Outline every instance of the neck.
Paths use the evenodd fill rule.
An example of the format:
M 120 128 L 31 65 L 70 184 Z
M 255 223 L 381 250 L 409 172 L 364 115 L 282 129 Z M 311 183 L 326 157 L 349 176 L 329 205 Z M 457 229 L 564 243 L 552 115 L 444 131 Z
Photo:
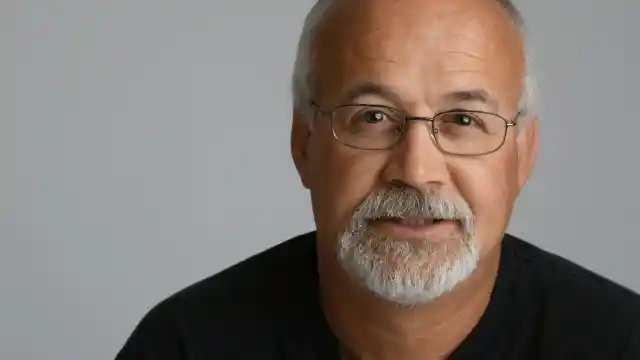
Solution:
M 379 298 L 352 282 L 336 262 L 323 264 L 319 262 L 320 282 L 323 308 L 328 322 L 341 343 L 346 359 L 363 360 L 411 360 L 444 359 L 459 346 L 479 321 L 488 304 L 495 281 L 499 265 L 500 250 L 499 246 L 486 255 L 472 275 L 450 292 L 427 304 L 413 307 L 402 307 Z

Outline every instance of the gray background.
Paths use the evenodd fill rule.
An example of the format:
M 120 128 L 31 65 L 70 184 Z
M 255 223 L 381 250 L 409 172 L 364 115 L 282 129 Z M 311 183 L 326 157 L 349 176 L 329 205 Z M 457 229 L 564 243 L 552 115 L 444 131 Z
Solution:
M 119 1 L 59 0 L 2 0 L 0 7 L 0 359 L 111 359 L 144 313 L 153 305 L 174 291 L 313 226 L 307 193 L 301 188 L 288 153 L 291 108 L 288 87 L 297 36 L 311 0 Z M 534 178 L 521 198 L 510 230 L 538 245 L 557 252 L 636 290 L 640 290 L 638 225 L 640 172 L 635 158 L 639 145 L 638 95 L 640 52 L 638 44 L 640 5 L 637 1 L 521 0 L 521 6 L 532 31 L 543 104 L 541 153 Z

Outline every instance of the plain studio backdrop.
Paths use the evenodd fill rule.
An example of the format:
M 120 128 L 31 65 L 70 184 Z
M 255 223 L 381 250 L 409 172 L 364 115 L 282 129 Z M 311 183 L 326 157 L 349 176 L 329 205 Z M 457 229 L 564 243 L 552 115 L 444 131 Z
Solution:
M 291 112 L 289 85 L 297 37 L 312 0 L 248 1 L 244 0 L 186 1 L 150 0 L 2 0 L 0 10 L 0 359 L 111 359 L 147 310 L 171 293 L 285 239 L 314 228 L 308 195 L 301 187 L 288 153 Z M 640 290 L 639 186 L 640 112 L 638 107 L 640 2 L 627 0 L 522 1 L 518 1 L 531 30 L 539 76 L 542 111 L 541 151 L 534 177 L 520 199 L 510 231 L 542 247 L 559 253 L 636 290 Z

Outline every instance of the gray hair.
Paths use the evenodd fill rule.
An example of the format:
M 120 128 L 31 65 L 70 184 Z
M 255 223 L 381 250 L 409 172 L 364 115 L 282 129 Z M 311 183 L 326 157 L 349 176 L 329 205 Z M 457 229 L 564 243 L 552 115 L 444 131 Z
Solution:
M 312 62 L 311 55 L 311 46 L 314 34 L 314 30 L 321 21 L 324 15 L 331 5 L 332 0 L 318 0 L 306 17 L 298 44 L 296 57 L 292 81 L 292 92 L 294 105 L 305 117 L 310 118 L 308 113 L 309 109 L 309 102 L 312 96 L 311 92 L 314 87 L 313 71 L 310 67 Z M 522 14 L 510 0 L 497 0 L 509 14 L 512 20 L 517 26 L 524 43 L 525 43 L 526 68 L 526 72 L 523 84 L 522 95 L 519 102 L 518 109 L 522 115 L 534 115 L 537 113 L 536 94 L 536 85 L 532 70 L 531 51 L 530 46 L 528 46 L 524 21 Z
M 357 208 L 350 222 L 337 243 L 337 255 L 339 263 L 352 279 L 379 297 L 405 307 L 426 304 L 450 291 L 474 272 L 479 262 L 480 242 L 475 235 L 474 215 L 469 205 L 461 198 L 447 198 L 430 188 L 423 191 L 408 187 L 391 187 L 373 191 Z M 371 221 L 382 218 L 423 220 L 444 219 L 459 221 L 461 229 L 460 235 L 450 235 L 445 238 L 429 237 L 418 241 L 414 239 L 410 241 L 381 234 L 373 228 Z

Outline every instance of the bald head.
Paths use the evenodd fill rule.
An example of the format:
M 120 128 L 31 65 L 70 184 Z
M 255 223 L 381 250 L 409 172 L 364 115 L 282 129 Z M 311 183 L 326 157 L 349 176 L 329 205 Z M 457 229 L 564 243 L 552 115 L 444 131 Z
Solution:
M 429 19 L 434 19 L 441 24 L 448 19 L 455 26 L 468 28 L 468 33 L 473 33 L 473 27 L 477 30 L 491 28 L 505 32 L 497 31 L 496 42 L 500 36 L 519 42 L 522 57 L 523 69 L 520 79 L 522 83 L 518 107 L 522 113 L 535 112 L 535 87 L 524 42 L 524 26 L 522 16 L 511 1 L 492 0 L 466 1 L 419 0 L 378 0 L 373 2 L 369 0 L 319 0 L 306 17 L 304 28 L 299 41 L 293 79 L 293 95 L 295 103 L 299 110 L 303 110 L 313 93 L 317 91 L 319 76 L 316 72 L 317 57 L 323 53 L 318 47 L 318 35 L 324 35 L 324 39 L 334 43 L 328 51 L 336 51 L 336 41 L 350 41 L 346 34 L 337 32 L 336 27 L 351 31 L 360 30 L 360 34 L 409 29 L 409 33 L 421 32 L 432 33 L 430 37 L 436 37 L 438 29 Z

